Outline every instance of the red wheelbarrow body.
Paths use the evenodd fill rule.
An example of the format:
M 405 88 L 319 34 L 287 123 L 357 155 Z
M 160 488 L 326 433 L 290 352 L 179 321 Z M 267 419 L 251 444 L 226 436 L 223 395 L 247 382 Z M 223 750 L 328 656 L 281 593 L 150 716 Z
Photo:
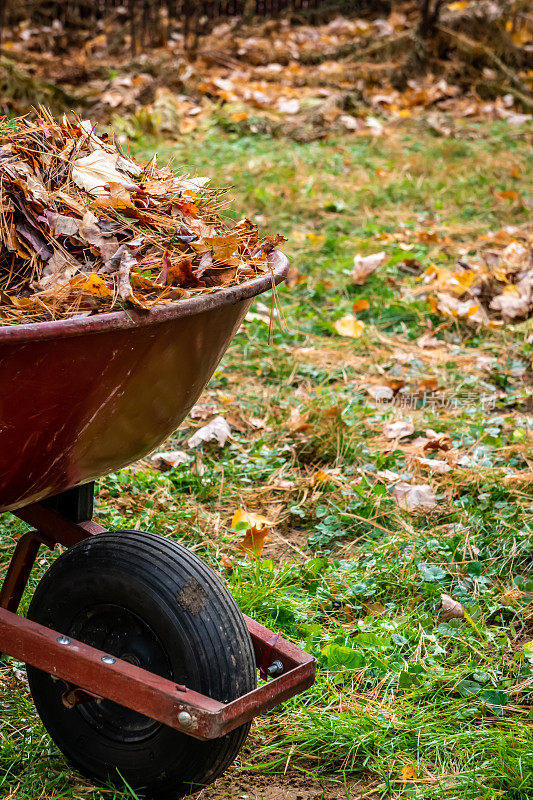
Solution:
M 205 387 L 252 302 L 253 297 L 284 278 L 288 260 L 275 250 L 271 255 L 272 273 L 237 286 L 164 306 L 149 312 L 129 311 L 47 323 L 0 327 L 0 511 L 12 510 L 92 480 L 139 459 L 157 447 L 181 423 Z
M 106 698 L 200 739 L 220 737 L 262 712 L 313 684 L 315 659 L 252 620 L 246 619 L 262 676 L 279 675 L 248 694 L 225 705 L 20 616 L 16 612 L 40 545 L 69 547 L 105 530 L 91 520 L 92 510 L 84 516 L 49 501 L 71 490 L 79 493 L 90 481 L 144 457 L 176 429 L 202 392 L 243 319 L 254 297 L 285 278 L 288 262 L 280 252 L 270 254 L 271 273 L 237 286 L 155 309 L 150 314 L 133 311 L 36 324 L 0 328 L 0 511 L 11 511 L 35 529 L 20 537 L 0 594 L 0 651 L 52 674 L 66 683 L 64 702 L 74 705 L 89 698 Z

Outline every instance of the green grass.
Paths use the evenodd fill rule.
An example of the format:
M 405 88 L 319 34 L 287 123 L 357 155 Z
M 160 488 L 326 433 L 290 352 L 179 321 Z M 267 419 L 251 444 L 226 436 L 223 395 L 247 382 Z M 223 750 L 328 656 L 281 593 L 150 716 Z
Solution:
M 146 140 L 133 143 L 137 155 L 149 156 L 156 147 L 163 160 L 173 152 L 175 165 L 191 164 L 219 184 L 233 184 L 234 217 L 260 215 L 267 228 L 289 238 L 285 249 L 303 277 L 295 287 L 277 292 L 289 330 L 276 329 L 268 346 L 268 325 L 260 320 L 246 322 L 203 396 L 233 423 L 234 439 L 223 448 L 205 446 L 200 472 L 195 461 L 165 474 L 137 464 L 101 481 L 97 509 L 97 520 L 112 528 L 139 526 L 185 542 L 225 576 L 243 611 L 309 649 L 319 659 L 319 675 L 314 688 L 257 721 L 239 766 L 244 769 L 334 774 L 341 783 L 369 775 L 380 797 L 525 800 L 533 795 L 533 666 L 523 645 L 533 637 L 532 531 L 533 495 L 515 473 L 531 471 L 531 329 L 525 322 L 495 334 L 446 324 L 436 332 L 443 345 L 435 351 L 416 348 L 415 338 L 442 322 L 423 299 L 407 300 L 401 291 L 418 283 L 399 268 L 406 255 L 422 263 L 450 264 L 458 252 L 474 253 L 476 237 L 506 225 L 525 226 L 530 216 L 526 203 L 499 201 L 492 192 L 513 188 L 526 198 L 530 185 L 524 136 L 503 122 L 470 126 L 459 141 L 438 138 L 411 124 L 377 140 L 359 136 L 307 145 L 225 133 L 214 127 L 177 144 Z M 134 795 L 97 789 L 71 771 L 44 732 L 19 673 L 8 659 L 1 669 L 0 796 L 4 798 L 126 798 Z M 455 452 L 471 460 L 442 476 L 424 474 L 404 448 L 386 443 L 381 434 L 383 422 L 404 413 L 413 418 L 416 437 L 430 428 L 450 435 Z M 374 403 L 365 388 L 381 376 L 401 378 L 413 391 L 423 379 L 438 378 L 440 395 L 456 400 L 455 408 L 425 406 L 404 410 Z M 439 504 L 430 513 L 401 511 L 377 472 L 411 473 L 434 487 Z M 242 535 L 231 529 L 231 514 L 241 506 L 277 519 L 260 561 L 251 563 L 237 547 Z M 360 288 L 349 284 L 353 255 L 384 249 L 388 257 L 385 265 Z M 361 339 L 340 339 L 332 325 L 362 297 L 370 306 L 360 314 L 367 326 Z M 441 621 L 439 607 L 440 592 L 449 593 L 467 609 L 468 619 Z M 2 518 L 2 559 L 5 564 L 20 524 Z M 173 438 L 172 448 L 181 447 L 197 423 L 189 419 Z M 290 412 L 297 407 L 308 427 L 291 429 Z M 415 764 L 418 782 L 402 780 L 402 767 Z M 32 579 L 33 586 L 53 556 L 44 553 Z M 439 238 L 429 243 L 416 233 L 428 226 Z M 488 371 L 475 366 L 479 355 L 495 359 Z M 485 409 L 484 396 L 496 394 L 495 408 Z M 316 481 L 317 470 L 330 470 L 328 479 Z M 221 567 L 222 555 L 233 558 L 232 568 Z M 403 365 L 397 351 L 413 353 Z M 255 427 L 249 419 L 262 418 L 265 427 Z M 515 165 L 523 177 L 510 176 Z

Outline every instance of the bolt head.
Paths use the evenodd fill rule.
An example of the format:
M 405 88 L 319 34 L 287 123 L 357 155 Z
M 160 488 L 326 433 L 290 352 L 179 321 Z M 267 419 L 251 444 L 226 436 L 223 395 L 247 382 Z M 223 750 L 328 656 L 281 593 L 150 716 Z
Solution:
M 191 715 L 187 712 L 183 711 L 178 714 L 178 721 L 181 726 L 186 727 L 190 727 L 192 724 L 192 719 Z

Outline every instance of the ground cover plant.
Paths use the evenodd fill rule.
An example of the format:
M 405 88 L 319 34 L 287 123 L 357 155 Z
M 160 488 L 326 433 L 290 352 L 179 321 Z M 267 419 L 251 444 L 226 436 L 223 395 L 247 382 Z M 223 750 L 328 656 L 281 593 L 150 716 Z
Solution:
M 496 308 L 482 321 L 441 304 L 434 272 L 481 264 L 488 241 L 497 265 L 531 245 L 527 129 L 505 122 L 461 124 L 454 138 L 442 137 L 416 121 L 405 120 L 379 136 L 368 132 L 303 144 L 229 132 L 207 125 L 179 144 L 141 137 L 132 145 L 138 159 L 173 153 L 177 165 L 192 165 L 218 185 L 233 184 L 235 219 L 245 211 L 257 225 L 283 233 L 293 269 L 272 307 L 264 297 L 256 303 L 192 415 L 157 455 L 100 481 L 95 518 L 108 527 L 149 529 L 187 544 L 224 576 L 243 611 L 310 650 L 318 658 L 319 674 L 313 689 L 256 721 L 241 760 L 205 797 L 446 798 L 527 800 L 533 792 L 533 758 L 532 395 L 531 368 L 533 329 L 526 313 L 511 318 Z M 46 735 L 33 709 L 21 665 L 5 659 L 1 666 L 0 796 L 20 800 L 62 798 L 133 798 L 133 792 L 95 788 L 71 772 Z M 21 524 L 2 517 L 2 561 L 6 563 Z M 457 293 L 451 297 L 486 308 L 511 280 L 506 273 L 491 298 Z M 31 581 L 34 585 L 55 555 L 43 552 Z

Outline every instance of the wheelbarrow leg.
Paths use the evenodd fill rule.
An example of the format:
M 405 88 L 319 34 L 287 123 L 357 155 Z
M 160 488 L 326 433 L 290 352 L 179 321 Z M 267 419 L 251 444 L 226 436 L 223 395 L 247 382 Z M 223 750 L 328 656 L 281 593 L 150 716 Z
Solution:
M 18 541 L 0 591 L 0 607 L 15 613 L 18 608 L 41 544 L 48 542 L 36 531 L 31 531 L 22 535 Z
M 50 498 L 44 502 L 30 505 L 12 513 L 37 529 L 23 534 L 18 541 L 0 591 L 0 607 L 15 613 L 19 605 L 40 547 L 42 543 L 52 550 L 58 543 L 68 547 L 87 537 L 105 530 L 92 521 L 94 482 L 65 492 Z

